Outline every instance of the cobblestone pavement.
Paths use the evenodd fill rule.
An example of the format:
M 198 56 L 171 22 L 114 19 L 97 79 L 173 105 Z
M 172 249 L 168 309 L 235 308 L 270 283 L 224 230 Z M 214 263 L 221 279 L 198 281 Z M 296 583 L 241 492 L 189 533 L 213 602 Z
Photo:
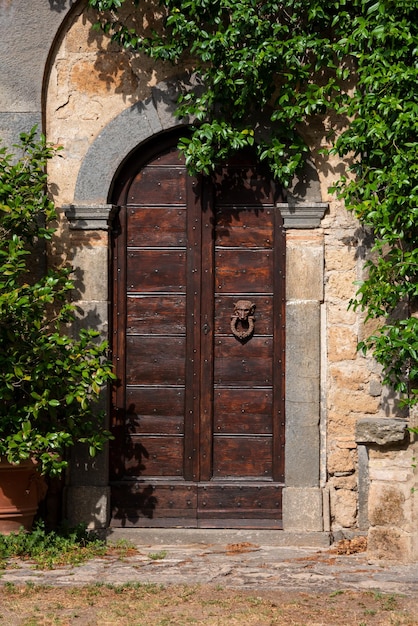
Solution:
M 390 562 L 373 561 L 364 553 L 345 555 L 337 555 L 335 548 L 295 547 L 259 544 L 237 537 L 238 541 L 231 541 L 233 536 L 216 537 L 217 543 L 201 542 L 197 543 L 171 542 L 146 543 L 142 540 L 131 542 L 137 544 L 138 552 L 121 559 L 116 556 L 94 559 L 79 567 L 66 567 L 50 571 L 38 571 L 28 562 L 16 561 L 0 573 L 0 586 L 6 583 L 23 584 L 29 582 L 42 585 L 79 586 L 97 583 L 118 584 L 133 582 L 163 584 L 208 584 L 238 589 L 288 589 L 293 591 L 326 592 L 348 589 L 377 591 L 410 595 L 418 595 L 418 564 L 403 565 Z

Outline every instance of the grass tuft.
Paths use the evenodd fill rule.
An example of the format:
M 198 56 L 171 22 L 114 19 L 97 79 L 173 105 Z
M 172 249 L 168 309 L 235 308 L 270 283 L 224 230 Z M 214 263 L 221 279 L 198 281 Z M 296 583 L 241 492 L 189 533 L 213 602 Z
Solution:
M 163 550 L 158 552 L 153 553 L 149 553 L 148 556 L 151 560 L 163 560 L 167 555 L 167 551 Z
M 88 531 L 83 524 L 71 529 L 64 526 L 57 531 L 46 532 L 43 522 L 39 522 L 30 533 L 22 529 L 18 532 L 7 535 L 0 535 L 0 567 L 5 568 L 9 560 L 13 558 L 19 558 L 32 561 L 37 569 L 51 569 L 62 566 L 71 565 L 78 565 L 92 558 L 105 555 L 107 549 L 105 541 L 98 538 L 95 534 Z

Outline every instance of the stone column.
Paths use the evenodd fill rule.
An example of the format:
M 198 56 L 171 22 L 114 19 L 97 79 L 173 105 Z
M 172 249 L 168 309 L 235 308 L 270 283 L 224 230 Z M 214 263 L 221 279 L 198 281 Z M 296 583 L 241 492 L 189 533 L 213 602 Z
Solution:
M 302 211 L 282 207 L 282 213 L 287 230 L 286 247 L 287 264 L 286 275 L 286 432 L 285 459 L 285 487 L 283 493 L 283 527 L 285 531 L 298 532 L 320 532 L 324 531 L 323 514 L 323 495 L 320 486 L 320 419 L 321 305 L 323 301 L 324 269 L 324 251 L 323 232 L 317 229 L 326 207 L 324 203 L 304 205 Z
M 72 206 L 65 207 L 65 214 L 70 223 L 71 239 L 71 261 L 74 269 L 76 293 L 74 303 L 80 311 L 80 319 L 76 326 L 89 328 L 100 331 L 104 339 L 108 339 L 109 305 L 109 230 L 116 208 L 111 205 L 81 206 Z M 75 446 L 71 453 L 68 482 L 65 492 L 64 513 L 71 527 L 83 522 L 93 529 L 108 527 L 110 515 L 110 489 L 108 483 L 108 449 L 92 459 L 82 447 Z M 108 395 L 105 389 L 98 410 L 104 410 L 108 418 Z

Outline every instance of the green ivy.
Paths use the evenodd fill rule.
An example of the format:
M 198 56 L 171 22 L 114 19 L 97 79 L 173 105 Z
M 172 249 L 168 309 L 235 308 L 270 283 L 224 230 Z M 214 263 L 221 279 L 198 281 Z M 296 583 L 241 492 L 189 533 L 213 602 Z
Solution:
M 377 318 L 380 322 L 379 330 L 360 345 L 363 350 L 371 350 L 383 367 L 385 382 L 393 385 L 409 405 L 418 402 L 417 358 L 418 320 L 410 314 L 417 309 L 418 139 L 418 28 L 416 0 L 282 0 L 160 0 L 159 7 L 163 17 L 158 31 L 146 32 L 119 11 L 125 0 L 89 0 L 89 5 L 98 11 L 98 27 L 127 50 L 144 52 L 154 58 L 175 64 L 188 59 L 205 89 L 184 93 L 179 99 L 177 114 L 195 119 L 192 136 L 179 142 L 190 172 L 208 174 L 231 153 L 245 146 L 255 146 L 260 159 L 267 161 L 274 175 L 285 185 L 289 185 L 308 151 L 299 131 L 315 117 L 347 120 L 345 132 L 334 134 L 333 153 L 352 158 L 351 173 L 337 182 L 333 189 L 373 238 L 371 253 L 366 263 L 367 276 L 351 305 L 367 311 L 367 318 Z M 155 12 L 155 2 L 133 0 L 138 9 Z M 266 138 L 262 128 L 266 120 L 271 130 Z
M 30 133 L 22 134 L 20 144 L 16 146 L 17 154 L 10 154 L 4 146 L 0 151 L 0 457 L 14 463 L 31 458 L 37 459 L 42 473 L 59 474 L 66 465 L 65 450 L 78 442 L 86 444 L 91 455 L 102 449 L 109 434 L 103 427 L 103 416 L 97 413 L 96 402 L 104 385 L 113 378 L 111 365 L 107 358 L 107 344 L 98 340 L 98 332 L 83 329 L 77 337 L 68 335 L 65 331 L 74 318 L 75 309 L 68 300 L 74 287 L 70 268 L 43 270 L 42 242 L 51 238 L 55 231 L 51 224 L 57 216 L 47 191 L 46 163 L 55 153 L 42 137 L 37 141 L 35 127 Z

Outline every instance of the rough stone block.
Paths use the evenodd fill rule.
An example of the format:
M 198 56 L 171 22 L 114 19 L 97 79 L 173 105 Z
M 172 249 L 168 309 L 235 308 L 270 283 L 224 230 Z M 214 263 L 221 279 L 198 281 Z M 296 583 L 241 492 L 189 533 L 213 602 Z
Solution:
M 376 481 L 400 483 L 404 483 L 408 481 L 412 475 L 412 471 L 410 471 L 396 467 L 392 468 L 376 468 L 371 465 L 370 470 L 370 481 Z
M 362 414 L 375 414 L 379 408 L 380 400 L 379 398 L 373 397 L 362 391 L 350 391 L 346 389 L 340 389 L 337 387 L 332 387 L 329 392 L 328 396 L 329 400 L 329 406 L 333 409 L 340 412 L 343 416 L 347 414 L 347 412 L 354 412 Z
M 393 560 L 407 562 L 416 559 L 416 547 L 415 549 L 416 537 L 412 534 L 406 533 L 396 528 L 378 527 L 374 527 L 369 529 L 368 538 L 368 553 L 369 557 L 378 559 Z
M 356 429 L 356 442 L 364 444 L 372 444 L 383 445 L 403 442 L 407 435 L 407 421 L 397 418 L 366 418 L 358 421 Z
M 370 373 L 367 368 L 363 367 L 359 362 L 351 362 L 335 363 L 331 363 L 329 367 L 329 375 L 332 388 L 339 388 L 354 391 L 362 391 L 367 388 L 370 377 Z
M 328 246 L 325 259 L 326 265 L 326 269 L 329 271 L 333 270 L 340 271 L 349 271 L 355 269 L 356 265 L 356 249 L 351 247 L 339 245 L 341 246 L 335 247 Z
M 354 471 L 354 460 L 353 453 L 348 449 L 338 449 L 330 453 L 328 457 L 328 469 L 329 473 L 334 474 L 337 472 L 350 472 Z
M 417 458 L 417 451 L 411 446 L 399 448 L 395 446 L 391 448 L 389 447 L 377 446 L 375 447 L 369 447 L 369 455 L 371 462 L 375 468 L 384 469 L 399 468 L 411 470 L 414 463 L 414 457 Z
M 404 512 L 405 494 L 395 485 L 390 485 L 374 483 L 372 481 L 369 492 L 369 520 L 372 526 L 395 526 L 399 527 L 405 522 Z
M 345 360 L 355 360 L 357 353 L 357 335 L 350 327 L 340 326 L 334 326 L 328 329 L 328 354 L 329 360 L 333 362 Z
M 382 393 L 382 385 L 380 381 L 381 380 L 372 379 L 370 382 L 369 388 L 369 392 L 371 396 L 379 397 Z
M 102 52 L 96 55 L 94 65 L 87 59 L 81 59 L 72 66 L 70 78 L 71 83 L 70 88 L 97 98 L 105 96 L 109 89 L 108 81 L 103 80 L 103 76 L 112 76 L 112 81 L 116 90 L 125 93 L 133 93 L 137 87 L 137 80 L 129 65 L 129 60 L 121 54 L 107 53 Z
M 336 444 L 337 448 L 344 449 L 356 449 L 357 445 L 355 441 L 353 441 L 351 437 L 341 437 L 336 440 Z
M 351 475 L 338 476 L 334 476 L 330 478 L 330 484 L 336 489 L 340 489 L 355 490 L 357 487 L 357 479 L 355 474 L 349 474 Z
M 345 489 L 340 489 L 331 493 L 331 515 L 336 525 L 345 528 L 350 528 L 355 525 L 357 513 L 357 494 L 353 491 Z
M 357 315 L 352 309 L 348 309 L 346 301 L 342 302 L 338 301 L 334 302 L 330 301 L 332 302 L 327 302 L 327 320 L 330 325 L 351 325 L 355 324 L 357 319 Z
M 347 302 L 354 295 L 357 290 L 355 285 L 356 275 L 355 271 L 349 271 L 345 272 L 333 272 L 329 275 L 327 283 L 327 291 L 331 299 L 332 298 L 339 299 Z
M 328 415 L 327 434 L 329 438 L 329 441 L 334 441 L 342 434 L 348 434 L 346 435 L 354 437 L 355 428 L 358 418 L 358 414 L 350 412 L 351 407 L 343 412 L 330 404 L 328 408 Z

